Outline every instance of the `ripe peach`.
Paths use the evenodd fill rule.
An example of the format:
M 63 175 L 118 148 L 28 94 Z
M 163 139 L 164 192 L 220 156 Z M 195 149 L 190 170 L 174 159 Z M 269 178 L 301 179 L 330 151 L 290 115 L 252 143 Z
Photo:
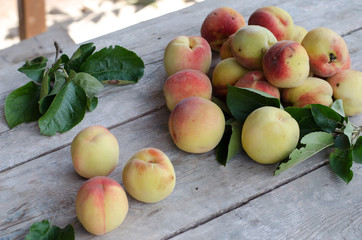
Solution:
M 72 142 L 71 147 L 71 155 L 73 163 L 74 168 L 78 174 L 85 178 L 89 178 L 97 176 L 106 176 L 111 173 L 118 163 L 119 159 L 119 147 L 118 142 L 115 136 L 107 129 L 101 126 L 95 125 L 86 128 L 79 132 L 75 137 Z
M 274 35 L 278 41 L 291 39 L 293 32 L 293 24 L 294 26 L 293 20 L 289 13 L 283 9 L 279 7 L 273 6 L 263 7 L 258 9 L 251 14 L 248 21 L 248 25 L 257 25 L 262 26 L 270 30 Z
M 236 82 L 234 86 L 236 87 L 245 88 L 251 88 L 259 90 L 269 94 L 279 99 L 280 99 L 280 93 L 278 88 L 270 84 L 266 79 L 263 72 L 261 71 L 252 71 L 247 73 L 243 76 Z
M 164 56 L 164 65 L 166 72 L 169 76 L 181 70 L 188 69 L 195 69 L 207 74 L 210 68 L 212 58 L 212 54 L 210 46 L 206 40 L 200 36 L 178 36 L 169 42 L 165 49 Z
M 202 153 L 207 152 L 215 148 L 221 139 L 223 135 L 225 127 L 225 119 L 222 110 L 213 102 L 200 97 L 190 97 L 179 102 L 173 110 L 169 118 L 169 130 L 172 138 L 177 147 L 184 151 L 192 153 Z
M 131 196 L 140 201 L 147 203 L 154 203 L 162 200 L 171 194 L 175 186 L 176 178 L 175 172 L 171 162 L 165 153 L 158 149 L 154 148 L 145 148 L 140 150 L 131 157 L 123 168 L 122 177 L 123 183 L 126 190 Z
M 197 96 L 205 98 L 211 101 L 212 91 L 212 86 L 209 77 L 205 74 L 197 70 L 190 69 L 186 69 L 175 73 L 168 77 L 164 85 L 163 90 L 167 106 L 170 111 L 175 107 L 177 103 L 186 98 L 193 96 Z
M 243 17 L 240 13 L 229 7 L 221 7 L 216 9 L 209 13 L 202 24 L 201 29 L 201 36 L 206 39 L 209 43 L 212 49 L 216 51 L 220 51 L 220 49 L 224 42 L 228 39 L 230 35 L 234 34 L 237 30 L 245 26 L 245 21 Z
M 294 24 L 292 34 L 291 40 L 295 41 L 301 44 L 301 43 L 308 31 L 303 27 L 298 25 Z
M 289 113 L 279 108 L 267 106 L 263 106 L 253 111 L 246 119 L 243 125 L 241 140 L 243 148 L 249 157 L 255 161 L 262 164 L 273 164 L 279 162 L 287 157 L 294 150 L 298 143 L 300 132 L 298 123 Z
M 216 65 L 213 72 L 212 77 L 213 94 L 221 99 L 225 99 L 227 94 L 227 85 L 234 85 L 240 77 L 241 77 L 249 71 L 242 66 L 237 62 L 235 58 L 231 57 L 233 58 L 228 58 L 221 61 Z
M 234 56 L 241 65 L 248 69 L 253 70 L 262 70 L 262 59 L 264 55 L 271 46 L 277 42 L 277 40 L 273 34 L 267 29 L 263 27 L 259 26 L 247 26 L 242 28 L 236 32 L 232 39 L 231 46 L 231 50 Z
M 113 230 L 123 223 L 128 211 L 128 200 L 125 192 L 119 183 L 112 179 L 104 176 L 98 176 L 100 177 L 95 177 L 88 180 L 81 186 L 77 194 L 75 205 L 77 218 L 78 218 L 80 222 L 87 231 L 95 235 L 102 235 Z
M 233 33 L 223 44 L 221 47 L 219 54 L 221 59 L 223 60 L 224 59 L 228 58 L 233 57 L 232 51 L 231 50 L 231 46 L 232 38 L 234 35 Z
M 353 116 L 362 113 L 362 72 L 354 70 L 342 70 L 331 77 L 327 79 L 328 83 L 332 86 L 333 91 L 333 95 L 335 99 L 342 99 L 344 111 L 347 116 Z
M 303 40 L 301 44 L 306 50 L 309 56 L 310 64 L 311 71 L 318 76 L 323 77 L 329 77 L 340 71 L 344 66 L 348 60 L 349 55 L 347 46 L 343 38 L 338 34 L 332 30 L 324 27 L 320 27 L 312 30 L 307 33 Z
M 328 106 L 331 106 L 333 102 L 332 96 L 333 92 L 332 87 L 323 79 L 318 78 L 314 77 L 308 77 L 302 84 L 297 87 L 293 88 L 288 88 L 283 90 L 282 99 L 286 102 L 292 103 L 293 106 L 298 107 L 303 107 L 309 104 L 320 104 Z
M 284 40 L 278 42 L 271 47 L 264 56 L 262 63 L 263 63 L 263 69 L 267 80 L 273 85 L 279 88 L 290 88 L 298 86 L 302 84 L 308 76 L 310 72 L 309 63 L 309 58 L 307 53 L 305 49 L 298 43 L 294 41 L 288 40 Z

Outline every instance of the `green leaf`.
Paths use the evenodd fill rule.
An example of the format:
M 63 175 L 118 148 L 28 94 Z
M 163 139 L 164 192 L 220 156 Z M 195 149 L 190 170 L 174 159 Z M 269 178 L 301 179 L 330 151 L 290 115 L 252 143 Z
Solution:
M 49 94 L 49 87 L 50 89 L 49 83 L 50 79 L 48 73 L 50 72 L 47 70 L 45 70 L 43 74 L 43 78 L 41 82 L 41 89 L 40 96 L 40 100 Z
M 354 162 L 358 163 L 362 163 L 362 136 L 360 136 L 357 140 L 353 147 L 352 153 L 353 159 Z
M 335 147 L 341 150 L 349 150 L 351 147 L 351 143 L 348 137 L 344 134 L 339 134 L 335 139 Z
M 351 150 L 343 151 L 345 150 L 340 150 L 336 147 L 333 152 L 330 155 L 329 162 L 330 160 L 330 165 L 333 171 L 334 172 L 342 179 L 348 184 L 352 179 L 353 177 L 353 173 L 351 169 L 353 161 L 352 152 Z
M 74 81 L 73 82 L 84 90 L 88 98 L 92 98 L 93 97 L 97 94 L 103 89 L 103 85 L 94 77 L 91 75 L 87 73 L 83 72 L 76 73 L 72 70 L 70 73 L 69 77 L 70 81 Z
M 69 70 L 74 70 L 75 72 L 79 72 L 81 65 L 85 62 L 88 57 L 92 55 L 96 48 L 93 43 L 88 43 L 82 45 L 76 50 L 68 61 L 63 57 L 63 61 L 67 61 L 66 68 L 69 73 L 71 71 Z
M 51 136 L 56 134 L 56 132 L 62 133 L 68 131 L 80 122 L 83 118 L 85 114 L 87 107 L 87 98 L 85 93 L 83 89 L 72 82 L 68 82 L 59 93 L 55 97 L 47 112 L 39 120 L 40 133 Z
M 22 123 L 35 121 L 39 119 L 41 115 L 39 111 L 38 104 L 38 99 L 39 101 L 41 87 L 32 81 L 31 81 L 26 84 L 10 93 L 7 97 L 5 101 L 5 105 L 4 109 L 5 115 L 6 120 L 10 128 L 12 128 Z
M 212 100 L 215 104 L 219 106 L 222 111 L 226 114 L 230 116 L 232 116 L 232 115 L 225 102 L 221 100 L 220 99 L 213 96 L 212 95 Z
M 350 143 L 351 145 L 352 143 L 352 137 L 354 130 L 354 129 L 353 125 L 349 122 L 348 121 L 345 125 L 344 130 L 343 128 L 343 133 L 347 136 Z
M 300 129 L 300 139 L 304 137 L 306 135 L 312 132 L 315 132 L 323 130 L 316 124 L 312 114 L 311 109 L 307 108 L 292 107 L 289 107 L 285 108 L 286 113 L 287 112 L 297 121 Z
M 226 166 L 226 164 L 232 157 L 236 155 L 242 151 L 241 138 L 241 133 L 242 125 L 239 120 L 231 119 L 226 122 L 226 124 L 224 134 L 221 140 L 216 149 L 216 157 L 218 162 L 223 165 Z
M 341 117 L 345 117 L 345 113 L 344 111 L 342 99 L 337 99 L 339 100 L 334 101 L 331 107 L 331 109 L 332 109 L 340 115 Z
M 258 108 L 265 106 L 273 106 L 278 108 L 282 107 L 278 98 L 276 98 L 268 94 L 254 89 L 246 88 L 241 88 L 230 86 L 228 86 L 227 94 L 227 98 L 226 102 L 229 109 L 233 116 L 238 120 L 244 122 L 248 115 L 253 111 Z
M 38 222 L 31 225 L 29 232 L 25 237 L 25 240 L 73 240 L 75 239 L 75 235 L 73 226 L 69 224 L 63 229 L 60 228 L 56 226 L 52 226 L 49 222 L 48 220 L 43 220 L 42 222 Z
M 98 98 L 96 97 L 94 97 L 90 99 L 88 97 L 87 100 L 87 107 L 90 112 L 94 110 L 97 106 L 98 104 Z
M 44 57 L 37 57 L 30 61 L 27 60 L 24 65 L 20 68 L 17 70 L 23 73 L 31 79 L 36 82 L 41 82 L 43 78 L 43 73 L 46 68 L 47 63 L 48 59 Z
M 303 147 L 293 150 L 289 156 L 289 158 L 279 163 L 276 170 L 275 169 L 274 175 L 277 175 L 286 170 L 300 163 L 314 155 L 319 152 L 334 144 L 334 140 L 332 135 L 328 133 L 324 132 L 313 132 L 306 135 L 301 139 L 300 143 Z
M 58 93 L 66 83 L 67 81 L 66 77 L 64 73 L 65 72 L 60 71 L 56 71 L 54 74 L 54 85 L 49 95 L 53 95 Z
M 319 104 L 311 104 L 310 106 L 312 113 L 312 114 L 317 125 L 325 131 L 330 133 L 335 131 L 335 130 L 341 122 L 342 120 L 341 116 L 339 114 L 329 107 Z
M 124 48 L 119 46 L 114 47 L 110 46 L 92 54 L 82 65 L 80 69 L 81 72 L 86 72 L 97 78 L 100 82 L 108 84 L 116 84 L 120 85 L 125 84 L 137 83 L 139 79 L 143 76 L 144 72 L 144 64 L 141 58 L 138 57 L 135 53 Z

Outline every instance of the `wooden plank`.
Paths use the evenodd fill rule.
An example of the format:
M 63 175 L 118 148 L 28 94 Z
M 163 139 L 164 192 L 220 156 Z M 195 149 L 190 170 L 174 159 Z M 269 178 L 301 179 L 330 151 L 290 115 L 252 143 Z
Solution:
M 135 87 L 107 88 L 101 95 L 100 104 L 96 111 L 88 114 L 82 123 L 70 132 L 49 138 L 39 135 L 36 124 L 22 125 L 12 130 L 8 129 L 4 120 L 0 118 L 0 153 L 2 157 L 0 178 L 0 235 L 12 239 L 22 239 L 31 223 L 47 218 L 57 225 L 63 226 L 75 221 L 74 203 L 76 191 L 84 181 L 74 171 L 71 164 L 69 144 L 79 130 L 89 125 L 100 124 L 110 128 L 119 141 L 121 150 L 120 163 L 110 177 L 120 181 L 121 170 L 128 158 L 136 151 L 143 147 L 155 146 L 166 152 L 174 164 L 177 177 L 175 192 L 163 201 L 155 204 L 143 204 L 130 198 L 130 211 L 123 225 L 102 239 L 156 239 L 166 239 L 189 230 L 259 198 L 327 163 L 327 153 L 323 152 L 277 177 L 271 176 L 275 166 L 265 166 L 254 163 L 244 154 L 237 155 L 225 168 L 217 164 L 213 151 L 203 154 L 187 154 L 177 149 L 173 144 L 168 132 L 167 123 L 169 113 L 165 106 L 162 92 L 162 88 L 165 77 L 162 60 L 163 50 L 170 38 L 180 34 L 198 34 L 199 28 L 203 19 L 201 15 L 207 13 L 220 4 L 225 5 L 224 1 L 208 1 L 202 4 L 126 29 L 95 40 L 97 45 L 120 44 L 137 52 L 146 62 L 145 78 Z M 338 15 L 349 11 L 346 5 L 350 1 L 334 1 L 329 3 L 332 8 L 313 10 L 319 14 L 325 13 L 327 19 L 340 16 L 340 21 L 346 23 L 350 21 L 345 17 L 350 15 Z M 249 5 L 244 1 L 232 1 L 229 5 L 241 8 L 247 6 L 245 11 L 249 13 L 258 6 L 278 4 L 288 10 L 302 3 L 287 1 L 260 1 Z M 0 84 L 0 102 L 3 103 L 6 95 L 14 86 L 21 85 L 25 78 L 15 81 L 11 78 L 14 73 L 9 70 L 0 75 L 10 77 L 4 80 L 5 85 Z M 353 66 L 359 67 L 361 62 L 358 57 L 359 40 L 359 30 L 348 35 L 350 41 L 357 41 L 352 59 Z M 76 228 L 77 239 L 92 239 L 97 238 L 89 234 L 77 223 Z M 362 17 L 351 12 L 355 23 Z M 176 32 L 174 27 L 175 21 L 180 22 L 180 29 Z M 362 123 L 361 116 L 352 119 L 357 123 Z M 156 45 L 146 44 L 138 39 L 144 39 Z M 357 169 L 357 182 L 362 169 Z M 331 20 L 328 26 L 338 26 Z M 299 9 L 291 15 L 298 15 Z M 284 195 L 293 194 L 287 190 Z M 358 28 L 351 28 L 345 27 L 350 31 Z M 309 9 L 314 9 L 311 2 Z M 357 207 L 352 203 L 351 209 Z M 332 173 L 328 177 L 335 177 Z
M 112 44 L 118 44 L 136 52 L 145 62 L 146 67 L 144 76 L 137 85 L 122 87 L 108 87 L 100 95 L 100 103 L 95 112 L 87 114 L 84 120 L 76 127 L 68 133 L 49 138 L 40 135 L 36 123 L 20 125 L 10 131 L 6 123 L 3 112 L 3 104 L 0 104 L 0 142 L 5 142 L 0 147 L 0 152 L 5 160 L 0 163 L 0 171 L 5 170 L 17 165 L 35 158 L 40 155 L 71 143 L 72 135 L 89 124 L 100 124 L 107 127 L 111 127 L 160 108 L 165 104 L 163 98 L 162 87 L 166 77 L 163 66 L 163 58 L 164 48 L 171 39 L 178 35 L 199 35 L 199 30 L 205 15 L 213 9 L 226 3 L 212 0 L 190 6 L 171 15 L 166 15 L 93 40 L 98 48 Z M 294 17 L 300 21 L 304 19 L 314 19 L 314 25 L 329 27 L 340 33 L 349 32 L 357 29 L 356 23 L 360 23 L 361 15 L 351 9 L 358 9 L 362 3 L 355 1 L 336 1 L 327 8 L 320 8 L 320 4 L 315 5 L 310 1 L 293 3 L 279 0 L 274 2 L 264 1 L 258 1 L 251 5 L 241 1 L 234 1 L 228 2 L 230 6 L 238 10 L 244 14 L 246 19 L 258 7 L 274 4 L 284 8 Z M 16 72 L 16 66 L 0 73 L 0 79 L 4 84 L 0 85 L 0 103 L 4 102 L 7 95 L 12 90 L 24 84 L 28 81 L 25 77 Z M 25 134 L 28 140 L 24 147 L 28 144 L 38 143 L 37 149 L 27 148 L 29 152 L 22 152 L 16 151 L 19 139 L 23 139 Z M 178 30 L 174 29 L 174 22 L 169 19 L 183 19 L 178 24 Z M 75 50 L 70 48 L 64 52 L 71 54 Z M 308 9 L 308 16 L 305 11 L 300 9 Z M 320 18 L 321 14 L 325 17 Z
M 20 39 L 25 39 L 30 38 L 47 30 L 46 21 L 45 0 L 18 0 L 19 27 L 19 33 Z
M 187 240 L 206 239 L 212 240 L 225 239 L 327 239 L 331 240 L 348 239 L 362 239 L 361 223 L 362 221 L 362 194 L 359 193 L 362 186 L 362 165 L 356 165 L 353 167 L 354 173 L 354 179 L 347 185 L 334 175 L 332 175 L 329 166 L 325 166 L 317 170 L 268 193 L 248 202 L 240 207 L 191 230 L 176 236 L 172 240 L 189 239 Z

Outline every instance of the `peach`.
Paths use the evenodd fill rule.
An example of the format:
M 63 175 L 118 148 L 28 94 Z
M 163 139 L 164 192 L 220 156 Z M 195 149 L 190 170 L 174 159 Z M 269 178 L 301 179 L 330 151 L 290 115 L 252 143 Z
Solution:
M 280 99 L 280 92 L 278 88 L 270 84 L 266 79 L 263 72 L 261 71 L 252 71 L 247 73 L 236 82 L 234 86 L 236 87 L 245 88 L 251 88 L 259 90 L 269 94 L 279 99 Z
M 303 107 L 309 104 L 321 104 L 327 106 L 331 106 L 333 102 L 332 96 L 333 92 L 332 87 L 323 79 L 318 78 L 314 77 L 308 77 L 302 84 L 297 87 L 293 88 L 288 88 L 283 90 L 282 98 L 285 102 L 289 102 L 295 107 Z
M 301 44 L 306 50 L 309 56 L 310 64 L 311 71 L 318 76 L 323 77 L 329 77 L 340 71 L 344 66 L 348 60 L 349 52 L 346 44 L 343 38 L 338 34 L 332 30 L 324 27 L 320 27 L 312 30 L 307 33 L 303 40 Z
M 291 39 L 293 32 L 293 24 L 294 26 L 293 20 L 289 13 L 283 9 L 279 7 L 273 6 L 263 7 L 258 9 L 251 14 L 248 21 L 248 25 L 257 25 L 262 26 L 270 30 L 274 35 L 278 41 Z
M 165 153 L 158 149 L 154 148 L 145 148 L 138 151 L 131 157 L 123 168 L 122 177 L 123 183 L 126 190 L 133 198 L 146 203 L 153 203 L 161 201 L 172 193 L 175 187 L 176 177 L 173 165 Z
M 292 34 L 291 40 L 295 41 L 299 43 L 301 43 L 305 36 L 308 32 L 304 27 L 294 24 Z
M 117 165 L 119 160 L 119 146 L 118 142 L 116 138 L 109 130 L 104 127 L 98 125 L 94 125 L 84 129 L 77 134 L 73 140 L 71 146 L 71 155 L 73 163 L 74 168 L 79 175 L 85 178 L 89 178 L 97 176 L 106 176 L 112 172 Z
M 188 69 L 195 69 L 207 74 L 211 66 L 212 54 L 210 46 L 206 40 L 200 36 L 178 36 L 169 42 L 165 49 L 164 56 L 164 65 L 166 72 L 169 76 L 181 70 Z
M 231 50 L 231 46 L 232 38 L 234 35 L 233 33 L 223 44 L 221 47 L 219 54 L 221 59 L 223 60 L 224 59 L 228 58 L 233 57 L 232 51 Z
M 186 98 L 193 96 L 197 96 L 205 98 L 211 101 L 212 91 L 212 86 L 209 77 L 205 74 L 197 70 L 190 69 L 186 69 L 175 73 L 168 77 L 164 85 L 163 90 L 167 106 L 170 111 L 175 107 L 177 103 Z
M 279 88 L 289 88 L 296 87 L 302 84 L 306 79 L 310 73 L 309 60 L 308 54 L 301 44 L 291 40 L 284 40 L 278 42 L 271 47 L 264 56 L 262 61 L 264 73 L 268 82 L 275 86 Z
M 95 235 L 102 235 L 113 230 L 122 224 L 127 215 L 129 206 L 127 197 L 125 192 L 119 183 L 109 177 L 99 176 L 90 179 L 83 183 L 78 192 L 76 198 L 75 205 L 77 218 L 85 229 L 89 232 Z
M 245 26 L 245 21 L 243 17 L 240 13 L 229 7 L 221 7 L 214 10 L 210 13 L 207 16 L 204 20 L 201 27 L 201 36 L 206 39 L 209 43 L 212 50 L 219 51 L 224 42 L 228 39 L 230 35 L 234 34 L 237 30 Z
M 259 26 L 246 26 L 237 31 L 233 37 L 231 43 L 231 50 L 234 56 L 241 65 L 248 69 L 253 70 L 262 70 L 262 59 L 264 55 L 271 46 L 277 42 L 277 40 L 273 34 L 267 29 L 263 27 Z
M 354 70 L 343 70 L 337 73 L 331 77 L 327 79 L 328 83 L 332 86 L 333 91 L 333 95 L 335 99 L 342 99 L 344 111 L 347 116 L 353 116 L 362 113 L 362 72 Z
M 264 164 L 273 164 L 281 161 L 288 157 L 288 156 L 296 147 L 298 143 L 300 134 L 299 126 L 296 120 L 287 112 L 279 108 L 268 106 L 264 106 L 253 111 L 246 119 L 243 125 L 241 137 L 242 147 L 250 158 L 259 163 Z
M 220 141 L 223 135 L 225 127 L 225 119 L 222 110 L 213 102 L 200 97 L 190 97 L 179 102 L 173 110 L 169 118 L 169 128 L 170 134 L 176 146 L 185 152 L 194 153 L 202 153 L 207 152 L 215 148 Z
M 213 94 L 221 99 L 225 99 L 227 94 L 227 85 L 234 85 L 240 77 L 241 77 L 249 71 L 242 66 L 237 62 L 235 58 L 231 57 L 233 58 L 228 58 L 221 61 L 216 65 L 214 69 L 212 74 L 212 78 Z

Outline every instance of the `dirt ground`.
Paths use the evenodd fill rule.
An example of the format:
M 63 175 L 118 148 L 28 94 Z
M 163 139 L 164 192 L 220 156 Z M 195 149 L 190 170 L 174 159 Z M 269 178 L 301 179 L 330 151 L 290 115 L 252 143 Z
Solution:
M 143 21 L 174 11 L 178 10 L 204 0 L 46 0 L 46 21 L 48 28 L 57 25 L 66 31 L 76 44 L 99 36 L 105 34 L 124 28 L 133 24 Z M 18 33 L 18 23 L 17 0 L 2 0 L 0 10 L 0 50 L 12 46 L 20 41 Z

